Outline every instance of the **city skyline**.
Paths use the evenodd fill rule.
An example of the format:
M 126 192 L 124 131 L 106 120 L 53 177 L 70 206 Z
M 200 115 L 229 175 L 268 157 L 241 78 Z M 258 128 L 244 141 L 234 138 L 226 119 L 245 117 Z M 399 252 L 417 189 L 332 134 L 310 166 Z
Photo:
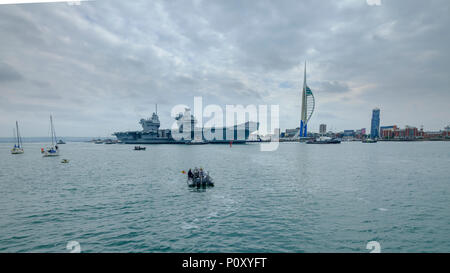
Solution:
M 136 120 L 152 115 L 154 103 L 158 103 L 162 127 L 171 127 L 170 109 L 177 104 L 192 104 L 193 96 L 203 96 L 206 104 L 279 104 L 281 130 L 299 127 L 304 60 L 308 60 L 308 84 L 314 93 L 317 107 L 307 129 L 318 133 L 320 123 L 335 131 L 370 127 L 371 110 L 377 106 L 382 110 L 381 125 L 422 126 L 427 130 L 440 130 L 449 124 L 450 79 L 447 74 L 450 65 L 449 38 L 444 34 L 450 22 L 446 12 L 450 6 L 448 1 L 425 2 L 419 1 L 386 1 L 380 6 L 370 6 L 364 1 L 351 0 L 338 3 L 334 1 L 283 1 L 276 3 L 265 1 L 163 2 L 88 1 L 74 7 L 63 3 L 0 6 L 0 96 L 0 137 L 10 137 L 16 120 L 20 122 L 23 136 L 46 136 L 48 131 L 48 116 L 53 113 L 59 136 L 109 136 L 115 131 L 140 129 Z

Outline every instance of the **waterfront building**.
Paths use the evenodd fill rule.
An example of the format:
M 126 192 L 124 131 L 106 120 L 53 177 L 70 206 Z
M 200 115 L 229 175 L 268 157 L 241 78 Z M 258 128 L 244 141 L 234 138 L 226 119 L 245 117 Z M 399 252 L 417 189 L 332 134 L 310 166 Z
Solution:
M 445 134 L 441 131 L 428 131 L 424 133 L 424 139 L 429 140 L 440 140 L 444 138 Z
M 395 133 L 398 129 L 397 125 L 394 125 L 390 126 L 384 126 L 380 127 L 380 138 L 385 139 L 392 139 L 395 137 Z
M 355 137 L 355 130 L 344 130 L 342 139 L 345 140 L 350 141 L 354 139 Z
M 380 128 L 380 110 L 379 108 L 375 108 L 372 113 L 371 128 L 371 129 L 370 137 L 373 139 L 379 138 L 380 136 L 379 132 Z
M 344 137 L 354 137 L 355 135 L 355 130 L 344 130 Z
M 386 140 L 413 140 L 421 138 L 424 136 L 423 130 L 419 130 L 417 127 L 411 126 L 406 126 L 405 128 L 401 129 L 396 125 L 391 125 L 393 126 L 384 126 L 380 127 L 380 138 Z
M 300 128 L 299 127 L 295 129 L 286 129 L 285 133 L 285 137 L 288 138 L 293 138 L 297 136 L 298 136 L 299 130 Z
M 326 124 L 320 124 L 320 126 L 319 133 L 323 135 L 324 134 L 326 134 L 326 128 L 327 128 Z
M 417 138 L 419 136 L 419 132 L 418 128 L 411 126 L 406 126 L 405 129 L 401 130 L 402 135 L 403 139 L 407 139 L 409 140 Z
M 424 139 L 429 140 L 446 140 L 450 139 L 450 125 L 446 127 L 445 127 L 443 131 L 432 131 L 422 132 L 423 136 Z
M 365 136 L 366 132 L 366 128 L 362 128 L 358 130 L 356 130 L 355 134 L 355 138 L 358 139 L 363 139 Z
M 344 136 L 344 132 L 337 132 L 335 135 L 336 138 L 338 138 L 342 139 Z

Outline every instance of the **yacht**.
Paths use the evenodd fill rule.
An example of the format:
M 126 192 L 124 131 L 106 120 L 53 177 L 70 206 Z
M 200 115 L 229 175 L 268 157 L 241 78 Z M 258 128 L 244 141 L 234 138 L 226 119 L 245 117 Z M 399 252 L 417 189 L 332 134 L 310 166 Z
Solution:
M 50 157 L 59 156 L 60 151 L 57 143 L 55 130 L 54 128 L 52 116 L 50 116 L 51 137 L 51 146 L 48 147 L 44 149 L 42 149 L 43 155 L 43 157 Z
M 23 154 L 24 152 L 24 150 L 22 146 L 22 140 L 20 135 L 18 126 L 18 122 L 16 120 L 16 128 L 14 131 L 15 139 L 16 141 L 14 146 L 11 151 L 12 154 Z

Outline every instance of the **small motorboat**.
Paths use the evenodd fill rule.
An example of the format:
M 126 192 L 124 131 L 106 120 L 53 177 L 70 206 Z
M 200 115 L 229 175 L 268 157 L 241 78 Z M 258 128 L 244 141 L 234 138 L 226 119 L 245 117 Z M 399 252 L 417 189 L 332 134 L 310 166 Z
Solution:
M 59 156 L 59 152 L 58 147 L 57 145 L 49 147 L 48 147 L 44 150 L 43 155 L 43 157 L 50 157 Z
M 69 163 L 69 160 L 65 159 L 63 159 L 62 158 L 61 163 L 66 164 L 64 163 Z
M 329 137 L 320 137 L 320 138 L 312 140 L 306 142 L 306 144 L 339 144 L 342 142 L 338 139 L 334 139 Z
M 186 142 L 186 144 L 191 145 L 202 145 L 207 144 L 209 143 L 201 138 L 203 137 L 195 137 L 193 140 Z
M 146 150 L 146 147 L 136 146 L 135 145 L 134 150 L 138 151 L 142 150 Z
M 186 142 L 187 145 L 202 145 L 207 144 L 209 143 L 201 138 L 196 138 L 190 141 Z
M 108 139 L 104 141 L 104 144 L 111 145 L 111 144 L 115 144 L 115 143 L 112 139 Z
M 205 174 L 207 175 L 192 178 L 188 178 L 187 183 L 189 187 L 194 188 L 199 188 L 214 187 L 214 183 L 212 178 L 209 175 L 209 173 Z
M 59 144 L 66 144 L 66 142 L 65 142 L 61 139 L 56 143 Z
M 195 140 L 193 140 L 185 143 L 188 145 L 201 145 L 208 144 L 208 142 L 201 140 L 202 141 Z
M 369 138 L 367 139 L 362 140 L 362 143 L 377 143 L 377 141 L 378 140 Z

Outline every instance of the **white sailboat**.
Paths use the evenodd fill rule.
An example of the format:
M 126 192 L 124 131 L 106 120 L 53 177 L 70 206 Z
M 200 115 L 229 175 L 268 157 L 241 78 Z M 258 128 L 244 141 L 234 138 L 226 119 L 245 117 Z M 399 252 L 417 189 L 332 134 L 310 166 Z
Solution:
M 56 135 L 55 130 L 53 124 L 52 116 L 50 116 L 51 135 L 51 139 L 52 143 L 51 146 L 46 148 L 43 152 L 43 156 L 46 157 L 50 157 L 59 156 L 59 152 L 60 152 L 59 148 L 57 144 Z
M 16 128 L 14 132 L 15 138 L 16 138 L 16 142 L 13 149 L 11 151 L 12 154 L 23 154 L 24 152 L 24 150 L 22 146 L 22 140 L 19 131 L 18 127 L 18 123 L 16 120 Z

